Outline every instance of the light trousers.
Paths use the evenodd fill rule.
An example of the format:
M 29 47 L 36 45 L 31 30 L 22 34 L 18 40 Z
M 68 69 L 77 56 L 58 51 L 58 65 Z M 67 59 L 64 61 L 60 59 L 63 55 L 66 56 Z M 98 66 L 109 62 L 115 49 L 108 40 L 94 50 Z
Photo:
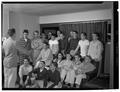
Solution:
M 44 82 L 43 80 L 36 80 L 36 83 L 39 88 L 43 88 Z
M 58 85 L 60 84 L 56 85 L 52 88 L 61 88 L 62 86 L 63 85 Z M 49 88 L 53 83 L 52 82 L 48 82 L 47 87 L 45 88 Z
M 64 69 L 62 69 L 61 72 L 61 79 L 63 79 L 64 81 L 65 76 L 66 76 L 68 71 L 67 71 Z
M 4 88 L 15 88 L 15 84 L 17 77 L 17 67 L 9 68 L 4 67 Z
M 74 84 L 75 76 L 75 71 L 73 70 L 71 70 L 67 72 L 67 76 L 66 77 L 65 82 L 72 84 Z
M 75 83 L 79 85 L 80 85 L 83 78 L 86 78 L 86 74 L 78 74 L 80 75 L 76 75 L 76 79 Z

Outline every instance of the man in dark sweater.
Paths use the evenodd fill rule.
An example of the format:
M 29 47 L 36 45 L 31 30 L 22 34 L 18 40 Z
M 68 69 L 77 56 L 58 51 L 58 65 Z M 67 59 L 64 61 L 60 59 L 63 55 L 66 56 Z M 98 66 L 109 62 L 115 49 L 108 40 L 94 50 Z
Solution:
M 58 66 L 56 62 L 53 62 L 50 66 L 50 70 L 48 72 L 48 79 L 47 88 L 60 88 L 61 87 L 60 78 L 60 73 L 57 69 L 57 65 Z
M 35 83 L 38 88 L 43 88 L 47 86 L 47 77 L 48 79 L 47 73 L 47 69 L 45 67 L 45 62 L 44 61 L 40 61 L 39 63 L 39 67 L 32 71 L 31 73 L 34 73 L 36 77 Z
M 77 33 L 78 35 L 77 31 L 73 31 L 73 38 L 69 40 L 71 41 L 68 42 L 67 49 L 67 53 L 70 53 L 75 50 L 78 44 L 79 40 L 77 37 Z
M 67 40 L 62 32 L 60 35 L 59 45 L 59 49 L 62 54 L 65 55 L 67 47 Z

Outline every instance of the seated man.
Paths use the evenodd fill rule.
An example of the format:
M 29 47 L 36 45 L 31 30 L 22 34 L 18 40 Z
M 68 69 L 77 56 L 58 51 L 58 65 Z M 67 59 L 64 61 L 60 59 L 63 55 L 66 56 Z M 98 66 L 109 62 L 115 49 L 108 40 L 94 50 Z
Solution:
M 76 78 L 75 85 L 76 83 L 76 88 L 80 88 L 79 87 L 81 83 L 81 80 L 84 78 L 86 78 L 87 73 L 94 71 L 96 68 L 91 62 L 92 59 L 88 56 L 86 56 L 84 61 L 81 63 L 77 69 L 76 74 Z
M 26 57 L 26 59 L 24 59 L 24 64 L 20 66 L 19 70 L 20 84 L 22 87 L 25 85 L 25 82 L 28 74 L 32 71 L 32 67 L 29 63 L 29 61 Z
M 35 82 L 37 88 L 42 88 L 46 87 L 47 83 L 47 71 L 45 67 L 45 62 L 44 61 L 40 61 L 39 64 L 38 68 L 37 68 L 30 73 L 33 73 L 34 74 L 36 78 L 34 79 L 36 79 Z M 29 77 L 28 76 L 28 78 L 29 78 Z
M 49 66 L 51 63 L 53 59 L 53 55 L 51 49 L 49 48 L 49 44 L 46 42 L 43 43 L 43 48 L 40 53 L 37 59 L 36 58 L 36 62 L 42 61 L 46 62 L 45 63 L 45 66 L 48 67 L 49 67 Z M 35 68 L 37 68 L 37 63 L 36 63 Z
M 57 71 L 57 66 L 58 66 L 56 62 L 53 62 L 50 66 L 50 70 L 48 72 L 48 81 L 46 89 L 47 88 L 60 88 L 61 87 L 60 78 L 60 73 L 61 72 Z

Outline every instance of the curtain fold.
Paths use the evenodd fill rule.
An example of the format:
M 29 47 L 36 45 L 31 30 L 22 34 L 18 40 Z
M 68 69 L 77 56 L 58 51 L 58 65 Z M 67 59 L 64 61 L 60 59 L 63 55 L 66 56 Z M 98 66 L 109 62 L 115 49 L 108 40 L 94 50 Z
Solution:
M 59 28 L 66 36 L 66 38 L 68 38 L 70 33 L 70 31 L 74 30 L 78 32 L 78 38 L 80 38 L 81 31 L 82 32 L 86 32 L 87 34 L 87 38 L 90 40 L 92 40 L 91 34 L 94 32 L 98 32 L 100 36 L 100 41 L 102 41 L 105 45 L 106 41 L 106 37 L 107 29 L 108 21 L 103 21 L 99 22 L 95 22 L 83 23 L 85 22 L 81 23 L 83 22 L 78 23 L 74 24 L 76 23 L 71 24 L 73 23 L 69 24 L 61 24 L 60 23 Z
M 78 32 L 78 38 L 80 38 L 81 31 L 82 32 L 86 32 L 87 34 L 87 39 L 91 41 L 92 39 L 92 35 L 90 35 L 94 32 L 95 32 L 99 33 L 99 37 L 100 35 L 99 39 L 103 44 L 104 49 L 103 54 L 102 66 L 101 70 L 103 74 L 104 69 L 105 55 L 105 45 L 107 40 L 106 37 L 107 39 L 108 26 L 107 28 L 109 20 L 106 20 L 104 21 L 94 22 L 96 21 L 92 22 L 93 21 L 85 22 L 74 23 L 66 24 L 61 24 L 59 25 L 59 29 L 64 33 L 66 38 L 68 38 L 70 33 L 70 31 L 74 30 Z

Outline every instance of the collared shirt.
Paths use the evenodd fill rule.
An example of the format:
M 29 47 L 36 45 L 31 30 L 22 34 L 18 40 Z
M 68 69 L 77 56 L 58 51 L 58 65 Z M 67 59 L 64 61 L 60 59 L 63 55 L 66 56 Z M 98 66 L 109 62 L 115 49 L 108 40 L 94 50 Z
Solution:
M 31 49 L 31 40 L 27 38 L 27 43 L 23 37 L 19 39 L 16 44 L 17 46 L 18 49 L 19 47 L 19 57 L 20 65 L 22 65 L 24 60 L 24 58 L 28 57 L 29 59 L 30 55 L 28 55 L 28 53 Z
M 35 79 L 40 80 L 47 79 L 47 75 L 48 77 L 47 73 L 47 69 L 45 68 L 41 70 L 40 68 L 36 68 L 36 69 L 32 71 L 33 73 L 37 74 L 37 78 Z
M 98 39 L 97 41 L 93 42 L 95 41 L 91 41 L 90 44 L 88 52 L 88 55 L 90 55 L 92 59 L 98 59 L 99 62 L 102 58 L 103 45 L 102 44 Z
M 5 67 L 9 68 L 13 67 L 17 67 L 18 58 L 17 53 L 16 45 L 16 41 L 15 41 L 10 37 L 4 41 L 3 44 L 3 49 L 5 53 L 4 61 L 3 62 Z
M 43 49 L 41 51 L 37 59 L 38 60 L 45 61 L 46 66 L 47 65 L 51 65 L 50 64 L 53 58 L 52 51 L 48 48 L 47 50 Z
M 34 39 L 32 39 L 31 46 L 34 50 L 41 50 L 43 47 L 43 43 L 42 39 L 38 38 Z

